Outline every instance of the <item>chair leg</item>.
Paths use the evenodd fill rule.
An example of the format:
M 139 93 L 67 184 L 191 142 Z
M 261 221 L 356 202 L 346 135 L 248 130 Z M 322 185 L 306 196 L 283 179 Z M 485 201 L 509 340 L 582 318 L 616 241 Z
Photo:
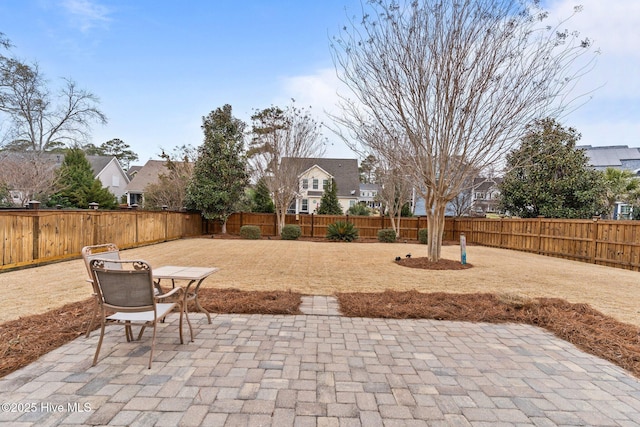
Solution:
M 104 335 L 105 331 L 105 325 L 104 316 L 101 322 L 101 332 L 97 346 L 92 366 L 96 366 L 98 359 L 99 354 L 103 340 Z
M 179 307 L 180 311 L 179 320 L 179 330 L 180 344 L 184 344 L 183 335 L 183 311 L 184 311 L 181 305 Z
M 89 338 L 94 326 L 96 316 L 99 311 L 99 304 L 97 300 L 96 299 L 93 311 L 87 329 L 86 334 L 86 338 Z M 95 298 L 97 298 L 96 294 L 95 296 L 94 294 Z
M 132 328 L 130 322 L 126 321 L 128 322 L 125 322 L 125 334 L 127 342 L 129 342 L 133 341 L 133 335 Z
M 138 335 L 138 336 L 137 340 L 140 341 L 144 331 L 146 327 L 147 326 L 142 326 Z
M 157 325 L 157 320 L 159 319 L 155 319 L 153 326 L 153 331 L 151 347 L 149 359 L 149 362 L 148 369 L 151 369 L 151 367 L 153 356 L 156 335 Z

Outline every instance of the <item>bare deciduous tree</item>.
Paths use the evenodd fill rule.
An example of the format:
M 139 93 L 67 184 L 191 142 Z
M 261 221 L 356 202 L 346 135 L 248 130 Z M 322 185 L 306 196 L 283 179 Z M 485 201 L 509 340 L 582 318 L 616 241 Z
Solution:
M 411 181 L 402 168 L 400 168 L 380 162 L 377 172 L 380 187 L 376 198 L 381 202 L 386 211 L 380 214 L 386 213 L 389 217 L 391 221 L 392 229 L 396 232 L 396 237 L 400 237 L 400 226 L 402 207 L 409 202 L 412 194 L 412 186 Z
M 30 152 L 26 153 L 0 152 L 0 183 L 5 183 L 8 189 L 12 194 L 19 196 L 19 204 L 21 207 L 26 205 L 29 201 L 34 199 L 38 200 L 45 199 L 53 192 L 55 185 L 55 169 L 60 166 L 60 162 L 53 159 L 50 154 Z M 60 154 L 61 160 L 65 156 Z
M 573 103 L 566 97 L 579 78 L 593 65 L 593 57 L 588 56 L 590 41 L 564 29 L 564 22 L 553 28 L 543 23 L 548 16 L 534 1 L 502 0 L 461 0 L 457 1 L 417 0 L 410 1 L 372 0 L 364 6 L 362 19 L 353 19 L 336 38 L 332 46 L 339 77 L 351 91 L 352 97 L 342 96 L 342 115 L 334 118 L 343 130 L 344 141 L 356 148 L 351 138 L 364 127 L 374 125 L 389 129 L 387 134 L 407 136 L 396 141 L 391 139 L 377 147 L 367 146 L 371 141 L 358 141 L 370 152 L 404 169 L 425 201 L 428 224 L 428 258 L 433 261 L 440 259 L 446 204 L 457 196 L 473 174 L 498 161 L 515 145 L 524 132 L 525 125 L 535 117 L 558 114 Z
M 159 156 L 165 160 L 165 172 L 159 174 L 157 181 L 149 184 L 144 188 L 145 209 L 160 210 L 165 206 L 170 210 L 180 210 L 186 206 L 187 188 L 193 174 L 193 168 L 197 153 L 194 147 L 187 145 L 174 148 L 173 153 L 168 153 L 163 150 Z
M 57 95 L 51 93 L 37 64 L 29 65 L 17 60 L 0 56 L 0 113 L 4 113 L 8 118 L 9 126 L 3 137 L 5 148 L 17 151 L 50 151 L 59 147 L 80 145 L 88 139 L 91 123 L 96 122 L 102 124 L 107 122 L 106 116 L 96 107 L 99 101 L 95 94 L 80 88 L 72 79 L 63 79 L 63 84 Z
M 253 124 L 252 129 L 253 136 L 248 154 L 251 164 L 258 178 L 264 177 L 264 181 L 271 195 L 275 207 L 279 234 L 284 226 L 286 213 L 289 206 L 299 192 L 299 175 L 302 171 L 300 159 L 318 157 L 323 154 L 324 146 L 321 138 L 320 125 L 310 114 L 308 110 L 298 108 L 293 104 L 284 109 L 277 107 L 271 107 L 255 113 L 252 117 Z

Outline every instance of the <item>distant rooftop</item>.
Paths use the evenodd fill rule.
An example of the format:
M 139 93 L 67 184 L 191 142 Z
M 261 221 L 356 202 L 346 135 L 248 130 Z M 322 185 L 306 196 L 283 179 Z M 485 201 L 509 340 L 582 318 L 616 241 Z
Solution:
M 622 145 L 595 147 L 588 145 L 576 146 L 576 148 L 585 150 L 585 153 L 589 159 L 590 164 L 597 169 L 605 169 L 609 167 L 632 170 L 637 171 L 640 167 L 640 148 L 631 148 L 626 145 Z

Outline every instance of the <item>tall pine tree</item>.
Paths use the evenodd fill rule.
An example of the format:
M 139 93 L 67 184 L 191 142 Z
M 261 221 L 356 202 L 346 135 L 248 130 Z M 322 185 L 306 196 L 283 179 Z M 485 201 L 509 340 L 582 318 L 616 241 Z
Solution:
M 198 148 L 198 157 L 195 163 L 193 176 L 187 188 L 187 207 L 201 211 L 202 215 L 206 218 L 219 220 L 222 225 L 222 233 L 226 233 L 226 223 L 230 215 L 235 212 L 237 204 L 241 199 L 248 182 L 248 176 L 244 151 L 244 135 L 245 123 L 232 116 L 232 107 L 227 104 L 203 118 L 204 144 Z
M 328 186 L 322 196 L 318 210 L 317 214 L 332 215 L 343 215 L 344 213 L 338 199 L 337 194 L 337 186 L 335 180 L 331 180 L 331 182 Z

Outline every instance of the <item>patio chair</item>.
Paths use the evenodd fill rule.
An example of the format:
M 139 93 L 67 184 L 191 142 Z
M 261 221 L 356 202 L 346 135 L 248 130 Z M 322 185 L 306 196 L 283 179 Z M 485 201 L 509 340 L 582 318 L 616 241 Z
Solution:
M 91 273 L 90 264 L 91 260 L 98 258 L 113 260 L 120 260 L 120 254 L 119 249 L 115 243 L 108 243 L 104 244 L 86 246 L 82 248 L 81 252 L 89 277 L 87 281 L 92 284 L 93 291 L 92 296 L 97 300 L 86 332 L 87 339 L 94 327 L 95 320 L 97 316 L 99 309 L 98 292 Z M 120 268 L 119 264 L 109 263 L 105 265 L 115 268 Z
M 121 259 L 119 249 L 117 245 L 113 243 L 107 243 L 103 244 L 84 246 L 80 252 L 85 263 L 89 278 L 86 280 L 92 284 L 93 291 L 92 295 L 97 300 L 86 332 L 87 339 L 94 328 L 95 320 L 99 310 L 98 292 L 94 283 L 90 267 L 91 260 L 98 258 L 116 261 Z M 110 268 L 120 268 L 120 264 L 108 262 L 104 265 Z M 157 295 L 164 293 L 158 283 L 155 284 L 156 289 L 155 294 Z
M 125 326 L 125 330 L 128 341 L 132 341 L 131 325 L 138 325 L 143 326 L 136 340 L 141 339 L 145 326 L 153 327 L 153 332 L 148 367 L 151 368 L 155 343 L 157 324 L 175 309 L 179 309 L 179 329 L 180 343 L 184 344 L 182 329 L 184 309 L 182 297 L 172 302 L 157 302 L 183 291 L 180 287 L 162 295 L 156 295 L 151 267 L 147 262 L 140 260 L 116 260 L 95 258 L 91 260 L 90 267 L 100 309 L 101 332 L 93 362 L 94 367 L 97 363 L 107 324 L 121 324 Z M 192 340 L 193 335 L 190 327 Z

